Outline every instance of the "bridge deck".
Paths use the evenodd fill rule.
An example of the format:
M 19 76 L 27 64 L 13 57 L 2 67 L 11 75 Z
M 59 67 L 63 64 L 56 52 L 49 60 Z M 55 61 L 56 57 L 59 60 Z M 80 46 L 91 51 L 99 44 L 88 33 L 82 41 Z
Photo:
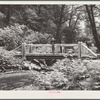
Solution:
M 65 54 L 26 54 L 26 59 L 61 59 L 65 58 L 64 55 Z M 15 57 L 22 57 L 22 54 L 17 54 L 19 55 L 15 55 Z

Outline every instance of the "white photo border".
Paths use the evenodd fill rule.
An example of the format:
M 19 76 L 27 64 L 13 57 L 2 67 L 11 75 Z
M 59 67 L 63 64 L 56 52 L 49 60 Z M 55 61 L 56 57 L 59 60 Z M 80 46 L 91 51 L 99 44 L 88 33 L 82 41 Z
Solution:
M 54 92 L 46 91 L 15 91 L 11 90 L 13 91 L 0 91 L 0 99 L 100 99 L 100 91 L 59 91 L 59 92 L 58 94 L 56 90 L 55 92 L 53 91 Z M 27 5 L 25 4 L 29 5 L 36 4 L 36 5 L 40 4 L 44 4 L 44 5 L 48 4 L 52 5 L 53 4 L 100 4 L 100 1 L 0 1 L 0 4 L 6 4 L 13 5 L 13 4 L 17 5 L 21 4 L 19 5 Z

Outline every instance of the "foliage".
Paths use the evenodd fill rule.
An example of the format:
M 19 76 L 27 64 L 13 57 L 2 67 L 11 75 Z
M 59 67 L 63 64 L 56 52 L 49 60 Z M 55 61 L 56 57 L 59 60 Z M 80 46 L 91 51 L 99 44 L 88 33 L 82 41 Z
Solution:
M 23 42 L 32 43 L 46 43 L 50 41 L 51 41 L 51 39 L 53 36 L 49 34 L 44 33 L 46 34 L 44 34 L 37 32 L 34 31 L 26 27 L 28 26 L 24 25 L 15 24 L 13 27 L 12 25 L 9 27 L 5 27 L 3 30 L 1 27 L 0 32 L 0 45 L 2 46 L 6 46 L 4 47 L 8 50 L 11 50 L 17 47 L 23 43 Z
M 21 69 L 22 65 L 21 61 L 22 62 L 23 61 L 19 58 L 15 58 L 14 56 L 15 54 L 19 54 L 19 52 L 13 51 L 8 51 L 1 47 L 0 48 L 0 70 L 3 71 L 11 70 L 18 69 L 16 70 Z
M 67 58 L 62 60 L 57 60 L 57 61 L 54 65 L 49 68 L 54 70 L 47 70 L 49 71 L 41 70 L 39 72 L 31 69 L 31 71 L 34 77 L 35 77 L 32 82 L 34 82 L 30 84 L 33 84 L 37 86 L 38 90 L 100 90 L 100 67 L 99 69 L 100 62 L 98 60 L 84 61 L 86 60 L 70 59 Z M 8 51 L 3 48 L 0 48 L 0 71 L 12 70 L 16 69 L 19 70 L 23 67 L 21 59 L 17 59 L 14 57 L 12 56 L 16 53 L 18 53 L 19 52 L 12 51 Z M 33 89 L 35 88 L 30 88 Z
M 50 42 L 53 36 L 50 34 L 43 34 L 38 32 L 32 31 L 31 34 L 26 37 L 25 38 L 25 42 L 28 43 L 34 43 L 32 44 L 37 43 L 38 44 L 39 43 L 43 44 L 47 43 L 51 43 Z
M 67 78 L 64 77 L 63 73 L 57 71 L 53 71 L 49 73 L 47 73 L 45 74 L 47 75 L 43 74 L 38 75 L 37 80 L 36 78 L 37 84 L 41 85 L 40 86 L 40 90 L 57 90 L 58 88 L 58 90 L 63 88 L 64 87 L 68 84 L 68 82 Z
M 0 27 L 11 26 L 9 25 L 14 25 L 14 23 L 24 24 L 25 25 L 29 28 L 33 30 L 41 33 L 44 34 L 44 33 L 51 34 L 55 37 L 56 41 L 60 43 L 61 42 L 61 38 L 64 32 L 65 33 L 69 35 L 67 36 L 66 34 L 66 42 L 69 42 L 70 38 L 74 41 L 73 39 L 75 39 L 75 43 L 77 39 L 78 38 L 73 38 L 77 36 L 77 37 L 81 34 L 95 33 L 96 32 L 92 32 L 91 29 L 94 29 L 90 27 L 91 23 L 90 24 L 88 14 L 86 14 L 87 11 L 84 5 L 0 5 L 0 18 L 1 24 L 0 22 Z M 89 12 L 91 13 L 93 10 L 93 17 L 95 20 L 96 21 L 92 21 L 95 23 L 97 31 L 99 31 L 99 11 L 100 6 L 98 5 L 90 5 L 86 7 L 88 7 L 91 8 Z M 83 31 L 89 28 L 89 32 Z M 68 31 L 68 33 L 66 32 L 64 31 Z M 70 35 L 68 34 L 69 32 L 70 34 Z M 68 29 L 65 28 L 67 27 Z M 95 40 L 99 40 L 97 39 L 96 39 Z M 92 41 L 94 42 L 94 40 Z M 98 33 L 99 35 L 99 32 Z
M 5 26 L 14 25 L 14 23 L 24 24 L 25 25 L 29 28 L 33 30 L 44 34 L 44 33 L 51 34 L 53 35 L 56 40 L 56 42 L 61 42 L 61 38 L 63 33 L 63 30 L 67 27 L 72 30 L 74 31 L 77 30 L 78 32 L 79 28 L 78 25 L 79 27 L 80 22 L 79 22 L 82 16 L 81 15 L 83 11 L 83 9 L 79 7 L 80 6 L 78 5 L 27 5 L 29 6 L 25 5 L 0 5 L 0 11 L 4 17 L 2 18 L 5 20 L 0 21 L 4 23 L 4 26 L 1 22 L 2 26 L 1 24 L 0 26 L 4 27 Z M 78 6 L 80 9 L 82 11 L 77 10 Z M 69 36 L 73 38 L 76 34 L 73 36 L 74 35 Z M 73 32 L 69 32 L 71 33 L 73 34 Z
M 77 42 L 77 32 L 76 32 L 69 28 L 67 28 L 63 30 L 63 36 L 65 36 L 65 43 L 73 43 Z
M 97 25 L 95 20 L 95 16 L 99 14 L 97 13 L 93 13 L 98 10 L 94 9 L 96 8 L 99 9 L 95 6 L 97 5 L 85 5 L 88 17 L 90 24 L 92 33 L 97 47 L 100 52 L 100 41 L 98 37 L 99 37 L 97 29 Z
M 26 26 L 24 25 L 15 24 L 14 26 L 6 27 L 4 29 L 0 29 L 0 45 L 2 46 L 6 46 L 4 47 L 8 50 L 11 50 L 20 45 L 21 45 L 21 44 L 23 41 L 23 37 L 25 33 Z
M 65 36 L 65 43 L 72 43 L 77 42 L 78 38 L 79 39 L 84 42 L 88 42 L 87 45 L 89 45 L 92 50 L 96 52 L 97 52 L 97 49 L 94 44 L 100 49 L 99 33 L 99 29 L 100 25 L 98 20 L 100 15 L 100 6 L 98 5 L 84 5 L 86 6 L 80 5 L 0 5 L 0 46 L 6 47 L 5 48 L 0 48 L 0 67 L 1 69 L 13 67 L 13 68 L 17 66 L 22 67 L 21 63 L 21 59 L 17 59 L 13 57 L 14 53 L 13 51 L 8 51 L 6 50 L 11 50 L 19 46 L 22 42 L 31 43 L 50 43 L 52 37 L 54 37 L 55 38 L 57 43 L 60 43 L 63 36 Z M 40 90 L 49 90 L 53 89 L 70 90 L 100 90 L 100 68 L 98 67 L 100 63 L 90 61 L 86 62 L 81 60 L 73 59 L 69 59 L 67 58 L 56 62 L 52 67 L 55 70 L 50 72 L 51 71 L 43 72 L 43 71 L 35 73 L 36 75 L 36 79 L 34 79 L 37 85 L 38 83 Z M 96 21 L 97 18 L 97 23 Z
M 100 90 L 100 76 L 99 71 L 100 73 L 100 68 L 98 67 L 100 63 L 98 62 L 92 61 L 94 62 L 90 61 L 85 62 L 87 61 L 77 60 L 70 60 L 66 58 L 67 59 L 60 60 L 55 63 L 52 67 L 54 70 L 55 71 L 47 72 L 41 72 L 37 73 L 35 81 L 35 84 L 38 84 L 39 88 L 39 90 Z
M 55 71 L 47 72 L 42 72 L 38 75 L 37 73 L 37 78 L 35 80 L 37 85 L 38 83 L 40 90 L 82 90 L 84 89 L 82 85 L 78 82 L 81 80 L 85 79 L 85 77 L 84 77 L 86 74 L 86 68 L 84 67 L 80 67 L 81 62 L 79 61 L 72 62 L 72 61 L 68 59 L 64 59 L 64 60 L 56 62 L 52 67 L 54 70 Z M 81 66 L 83 66 L 82 64 Z

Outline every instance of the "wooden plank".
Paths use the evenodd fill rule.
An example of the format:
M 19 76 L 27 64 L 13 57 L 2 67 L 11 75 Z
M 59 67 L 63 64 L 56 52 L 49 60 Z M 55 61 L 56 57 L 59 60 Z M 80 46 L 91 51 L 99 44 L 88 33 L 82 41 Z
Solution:
M 26 59 L 61 59 L 65 58 L 63 55 L 59 54 L 53 55 L 55 54 L 47 54 L 49 55 L 45 54 L 38 55 L 36 54 L 27 54 L 26 57 Z M 20 55 L 15 55 L 15 57 L 22 57 L 21 53 Z
M 50 44 L 32 44 L 32 46 L 36 47 L 47 46 L 53 46 Z M 29 45 L 31 44 L 26 44 Z
M 57 53 L 53 54 L 53 53 L 44 54 L 40 53 L 42 54 L 37 53 L 35 54 L 31 53 L 27 53 L 26 56 L 29 55 L 27 56 L 32 56 L 30 55 L 35 56 L 62 56 L 66 54 L 67 53 Z M 22 54 L 17 54 L 14 56 L 22 56 Z
M 98 57 L 86 55 L 82 55 L 81 58 L 85 58 L 96 59 Z
M 62 56 L 26 56 L 26 59 L 29 59 L 27 60 L 32 59 L 64 59 L 66 57 Z
M 55 54 L 51 53 L 35 53 L 37 54 L 30 53 L 26 54 L 29 55 L 44 55 L 44 56 L 48 55 L 52 56 L 50 55 L 64 55 L 68 53 L 56 53 L 55 51 Z
M 77 46 L 79 44 L 55 44 L 55 46 L 69 46 L 67 47 L 73 46 Z M 39 47 L 44 46 L 52 46 L 52 44 L 32 44 L 32 46 L 38 47 L 41 46 Z M 25 45 L 29 45 L 31 44 L 27 44 Z
M 55 46 L 64 46 L 69 47 L 78 46 L 78 44 L 55 44 Z

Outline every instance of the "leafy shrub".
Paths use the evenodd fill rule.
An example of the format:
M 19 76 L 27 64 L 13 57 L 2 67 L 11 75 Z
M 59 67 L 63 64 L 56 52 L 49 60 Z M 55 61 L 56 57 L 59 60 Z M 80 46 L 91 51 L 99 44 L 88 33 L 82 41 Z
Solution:
M 42 90 L 52 90 L 57 89 L 55 90 L 60 89 L 61 89 L 65 88 L 68 83 L 68 81 L 66 77 L 65 78 L 64 74 L 56 70 L 51 72 L 45 73 L 37 74 L 38 77 L 34 80 L 38 83 L 35 84 L 38 84 L 41 91 Z
M 12 26 L 6 27 L 3 29 L 1 27 L 0 32 L 0 46 L 6 46 L 4 47 L 8 50 L 11 50 L 22 44 L 22 42 L 33 43 L 46 43 L 51 40 L 52 36 L 53 35 L 38 33 L 40 32 L 36 32 L 30 29 L 25 25 L 14 24 L 16 25 Z
M 83 61 L 77 60 L 78 61 L 74 60 L 76 61 L 72 60 L 74 61 L 68 59 L 65 59 L 61 60 L 60 62 L 60 60 L 51 67 L 55 70 L 54 71 L 40 75 L 41 76 L 38 76 L 37 80 L 39 80 L 40 85 L 41 89 L 46 89 L 50 90 L 54 89 L 59 90 L 81 90 L 86 89 L 84 88 L 86 87 L 78 82 L 82 82 L 81 81 L 86 79 L 87 72 L 88 72 L 84 63 L 81 62 Z
M 36 82 L 38 82 L 35 84 L 38 84 L 40 88 L 40 90 L 83 90 L 84 88 L 84 86 L 79 83 L 82 80 L 86 79 L 87 72 L 88 72 L 85 65 L 81 62 L 83 61 L 76 60 L 78 61 L 74 60 L 76 61 L 72 61 L 68 59 L 62 59 L 64 60 L 60 60 L 53 65 L 52 67 L 54 70 L 55 71 L 47 72 L 42 73 L 42 72 L 38 75 L 37 76 Z
M 16 58 L 13 56 L 19 52 L 12 51 L 8 51 L 1 47 L 0 48 L 0 69 L 1 71 L 9 69 L 12 69 L 13 70 L 17 68 L 17 69 L 21 69 L 22 65 L 22 62 L 21 64 L 22 60 L 20 58 Z
M 4 29 L 0 29 L 0 40 L 1 46 L 5 46 L 6 49 L 9 50 L 13 49 L 18 46 L 23 42 L 23 37 L 25 33 L 26 26 L 24 25 L 15 24 L 14 26 L 6 27 Z
M 26 43 L 34 43 L 32 44 L 36 43 L 39 44 L 40 43 L 44 44 L 49 42 L 49 40 L 50 42 L 53 36 L 50 34 L 43 34 L 38 32 L 32 31 L 31 30 L 31 34 L 26 37 L 25 40 Z

